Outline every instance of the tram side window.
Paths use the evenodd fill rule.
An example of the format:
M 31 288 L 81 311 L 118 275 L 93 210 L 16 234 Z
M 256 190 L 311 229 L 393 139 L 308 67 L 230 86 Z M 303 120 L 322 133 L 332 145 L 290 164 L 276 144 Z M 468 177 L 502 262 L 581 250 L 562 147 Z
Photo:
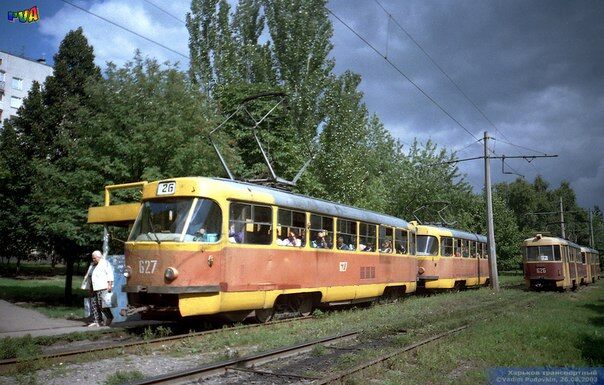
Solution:
M 452 256 L 454 253 L 453 238 L 449 237 L 443 237 L 445 236 L 441 237 L 441 256 L 446 256 L 444 257 Z
M 462 240 L 460 239 L 454 239 L 455 251 L 454 257 L 461 257 L 462 255 Z
M 272 212 L 271 207 L 267 206 L 253 205 L 241 203 L 231 203 L 230 207 L 229 234 L 229 241 L 233 243 L 258 244 L 270 244 L 272 241 Z
M 409 249 L 408 246 L 408 231 L 399 229 L 395 229 L 396 240 L 396 245 L 395 249 L 397 254 L 407 254 Z
M 392 253 L 393 247 L 393 229 L 389 227 L 383 226 L 379 226 L 379 237 L 380 247 L 379 251 L 382 253 Z
M 337 232 L 336 245 L 337 249 L 342 250 L 356 250 L 357 240 L 357 222 L 343 219 L 338 219 L 337 226 Z
M 587 253 L 583 252 L 581 254 L 581 261 L 584 265 L 586 262 L 586 254 Z
M 486 245 L 485 243 L 481 243 L 481 256 L 484 260 L 485 259 L 487 258 L 487 254 Z
M 371 252 L 375 251 L 376 243 L 376 225 L 364 223 L 360 222 L 360 228 L 359 250 L 366 252 Z
M 302 247 L 306 244 L 306 234 L 305 230 L 306 214 L 302 212 L 283 209 L 278 209 L 278 233 L 277 244 L 281 246 Z
M 416 234 L 412 232 L 409 232 L 409 254 L 416 254 Z
M 333 218 L 329 217 L 326 217 L 314 214 L 311 214 L 310 237 L 311 235 L 311 247 L 316 248 L 320 248 L 329 249 L 333 248 Z
M 222 213 L 220 207 L 214 201 L 207 199 L 199 199 L 193 211 L 190 223 L 185 236 L 185 241 L 202 242 L 215 242 L 219 241 L 221 237 L 222 219 Z
M 465 239 L 463 239 L 462 242 L 462 257 L 467 258 L 469 257 L 469 241 Z

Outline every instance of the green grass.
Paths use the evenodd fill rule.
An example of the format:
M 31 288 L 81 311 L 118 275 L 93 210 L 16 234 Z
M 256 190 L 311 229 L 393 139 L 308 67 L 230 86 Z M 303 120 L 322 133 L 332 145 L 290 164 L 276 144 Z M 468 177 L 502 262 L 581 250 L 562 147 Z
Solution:
M 103 337 L 104 335 L 119 336 L 119 332 L 97 330 L 88 332 L 79 332 L 62 335 L 33 337 L 30 334 L 22 337 L 7 337 L 0 339 L 0 360 L 16 358 L 20 360 L 28 360 L 34 358 L 42 353 L 42 348 L 55 344 L 59 342 L 63 343 L 67 343 L 75 341 L 84 341 L 82 340 L 94 341 Z
M 422 347 L 411 354 L 402 355 L 388 365 L 388 370 L 376 372 L 374 378 L 377 383 L 390 384 L 474 384 L 486 382 L 489 367 L 517 367 L 566 366 L 579 367 L 604 365 L 604 284 L 583 288 L 578 293 L 527 293 L 535 298 L 534 302 L 516 308 L 515 312 L 503 312 L 493 319 L 480 322 L 459 334 Z
M 13 277 L 17 275 L 21 276 L 38 277 L 49 277 L 59 275 L 65 275 L 65 265 L 61 264 L 58 264 L 53 267 L 48 263 L 25 262 L 21 262 L 18 273 L 16 263 L 12 262 L 10 263 L 0 263 L 0 276 L 5 277 Z M 83 275 L 88 266 L 88 262 L 81 261 L 79 267 L 77 263 L 74 266 L 76 276 L 77 275 Z
M 63 305 L 65 276 L 55 276 L 55 277 L 31 279 L 0 278 L 0 299 L 12 302 L 23 302 L 25 306 L 32 308 L 48 316 L 58 318 L 80 318 L 84 316 L 83 309 L 83 300 L 88 294 L 79 288 L 84 277 L 78 276 L 73 277 L 73 302 L 74 306 L 67 306 Z
M 118 370 L 107 378 L 104 383 L 106 385 L 119 385 L 123 384 L 137 380 L 143 379 L 144 377 L 143 373 L 137 370 L 131 371 L 120 371 Z

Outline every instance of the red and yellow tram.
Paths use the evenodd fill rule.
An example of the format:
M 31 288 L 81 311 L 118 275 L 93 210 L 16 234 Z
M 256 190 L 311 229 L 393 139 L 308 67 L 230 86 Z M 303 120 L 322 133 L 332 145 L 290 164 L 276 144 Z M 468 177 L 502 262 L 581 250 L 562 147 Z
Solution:
M 486 242 L 486 237 L 481 235 L 453 229 L 429 225 L 416 225 L 416 254 L 418 261 L 418 286 L 428 289 L 445 289 L 469 287 L 488 284 L 489 270 Z
M 600 278 L 600 276 L 599 251 L 586 247 L 581 247 L 581 256 L 582 264 L 584 264 L 586 273 L 585 276 L 585 284 L 594 283 Z
M 393 217 L 262 186 L 214 178 L 188 177 L 153 182 L 144 185 L 141 208 L 125 246 L 127 283 L 122 290 L 128 293 L 129 311 L 152 315 L 167 313 L 190 316 L 219 314 L 236 321 L 252 315 L 262 322 L 269 320 L 276 311 L 284 310 L 307 314 L 315 307 L 369 301 L 382 296 L 394 297 L 416 291 L 417 260 L 411 252 L 413 248 L 414 230 L 406 221 Z
M 532 289 L 555 289 L 564 290 L 577 288 L 584 278 L 583 265 L 581 259 L 581 247 L 573 242 L 557 237 L 548 237 L 538 233 L 535 237 L 527 239 L 523 241 L 524 267 L 524 274 L 526 287 Z

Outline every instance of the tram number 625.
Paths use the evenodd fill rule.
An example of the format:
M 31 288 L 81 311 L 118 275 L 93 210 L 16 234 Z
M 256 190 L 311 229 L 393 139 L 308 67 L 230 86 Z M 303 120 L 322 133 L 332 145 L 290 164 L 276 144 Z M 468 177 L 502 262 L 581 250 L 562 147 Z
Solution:
M 152 274 L 155 272 L 157 264 L 157 260 L 139 260 L 139 273 L 142 274 Z

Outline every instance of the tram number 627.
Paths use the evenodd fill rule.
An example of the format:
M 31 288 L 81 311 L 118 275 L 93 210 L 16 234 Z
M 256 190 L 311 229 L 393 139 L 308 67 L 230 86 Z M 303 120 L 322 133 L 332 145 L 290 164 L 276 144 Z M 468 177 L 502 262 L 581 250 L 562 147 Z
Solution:
M 144 274 L 152 274 L 155 272 L 157 264 L 157 260 L 139 260 L 139 273 Z

